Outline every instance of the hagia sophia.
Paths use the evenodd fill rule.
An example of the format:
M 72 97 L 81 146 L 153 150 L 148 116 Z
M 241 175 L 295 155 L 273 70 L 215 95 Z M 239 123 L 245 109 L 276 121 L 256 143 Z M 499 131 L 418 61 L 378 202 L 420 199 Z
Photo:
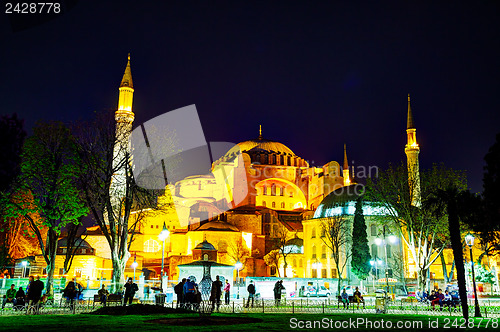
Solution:
M 306 278 L 338 278 L 339 274 L 332 259 L 331 251 L 323 244 L 321 221 L 335 213 L 352 216 L 354 212 L 354 201 L 362 192 L 362 185 L 357 185 L 348 164 L 347 150 L 344 144 L 342 168 L 337 161 L 331 161 L 321 167 L 312 166 L 286 145 L 266 138 L 265 127 L 260 129 L 256 138 L 239 143 L 212 164 L 212 169 L 233 167 L 243 169 L 246 177 L 245 188 L 241 188 L 236 178 L 227 183 L 229 193 L 244 192 L 244 197 L 235 203 L 222 194 L 214 174 L 189 176 L 168 186 L 160 199 L 174 203 L 175 207 L 165 213 L 153 214 L 141 223 L 129 250 L 132 256 L 126 264 L 125 277 L 133 276 L 132 262 L 137 262 L 136 271 L 147 279 L 158 279 L 161 274 L 161 259 L 164 252 L 164 273 L 172 282 L 182 278 L 185 267 L 200 259 L 206 254 L 220 267 L 224 277 L 232 281 L 236 278 L 235 264 L 240 261 L 244 264 L 238 274 L 240 278 L 249 276 L 258 277 L 280 276 Z M 78 251 L 68 275 L 87 280 L 111 280 L 112 266 L 108 244 L 98 226 L 87 228 L 84 245 Z M 123 121 L 129 121 L 131 127 L 134 116 L 132 107 L 134 90 L 129 57 L 119 89 L 120 93 L 116 115 Z M 383 257 L 381 248 L 377 246 L 375 240 L 382 230 L 375 220 L 382 213 L 366 204 L 363 208 L 366 221 L 369 245 L 372 257 Z M 412 162 L 414 174 L 418 174 L 418 156 L 420 149 L 417 143 L 415 128 L 408 96 L 408 116 L 406 155 Z M 387 259 L 391 260 L 396 254 L 405 257 L 405 272 L 411 279 L 416 272 L 416 266 L 400 241 L 388 245 Z M 276 239 L 285 236 L 289 252 L 286 269 L 282 258 L 274 265 L 266 264 L 265 256 L 275 249 Z M 55 271 L 61 274 L 65 251 L 64 243 L 60 242 Z M 441 264 L 437 262 L 432 268 L 436 279 L 442 278 Z M 170 234 L 163 243 L 158 236 L 165 227 Z M 445 257 L 448 270 L 452 268 L 453 257 L 447 252 Z M 342 274 L 344 278 L 353 279 L 348 263 Z M 36 256 L 32 266 L 44 266 L 43 257 Z M 346 202 L 340 212 L 337 202 Z

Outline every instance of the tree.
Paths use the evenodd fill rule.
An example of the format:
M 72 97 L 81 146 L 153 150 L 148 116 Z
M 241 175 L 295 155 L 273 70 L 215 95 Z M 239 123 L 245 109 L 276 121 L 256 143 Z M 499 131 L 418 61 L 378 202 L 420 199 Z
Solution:
M 69 224 L 66 228 L 66 250 L 64 264 L 64 274 L 68 273 L 71 267 L 74 258 L 78 249 L 82 247 L 86 237 L 83 233 L 87 230 L 82 226 L 82 222 L 81 218 L 78 224 Z
M 465 319 L 468 319 L 468 312 L 467 295 L 465 273 L 460 219 L 468 219 L 468 215 L 477 216 L 472 211 L 474 211 L 478 198 L 471 195 L 467 192 L 460 192 L 456 187 L 450 187 L 444 190 L 442 189 L 436 189 L 426 200 L 424 207 L 437 217 L 447 215 L 448 221 L 448 227 L 457 273 L 457 279 L 463 314 Z
M 284 268 L 284 278 L 288 277 L 286 271 L 288 267 L 287 256 L 293 253 L 292 246 L 288 246 L 289 235 L 289 231 L 281 221 L 280 223 L 274 232 L 274 248 L 278 251 L 279 255 L 283 258 Z M 277 268 L 279 269 L 279 265 Z
M 41 251 L 46 263 L 47 279 L 46 292 L 49 296 L 53 294 L 52 287 L 58 238 L 61 233 L 62 228 L 71 223 L 78 223 L 81 216 L 85 215 L 88 211 L 84 204 L 76 185 L 76 180 L 81 174 L 77 166 L 80 162 L 75 147 L 73 138 L 68 128 L 59 122 L 39 123 L 34 129 L 34 134 L 27 139 L 23 147 L 21 169 L 17 184 L 17 190 L 9 204 L 9 217 L 23 216 L 35 234 L 40 246 Z M 42 235 L 43 229 L 47 230 L 46 238 Z M 41 218 L 34 218 L 32 214 L 37 214 Z
M 418 182 L 410 180 L 406 163 L 402 163 L 396 167 L 391 164 L 387 170 L 378 172 L 378 177 L 368 179 L 366 198 L 386 211 L 386 216 L 383 220 L 384 224 L 397 231 L 416 265 L 418 270 L 418 284 L 420 289 L 425 289 L 427 284 L 427 271 L 447 245 L 449 237 L 448 219 L 446 215 L 435 215 L 428 209 L 423 209 L 414 205 L 414 191 L 413 184 Z M 465 172 L 448 169 L 443 165 L 433 165 L 432 169 L 420 171 L 420 190 L 422 203 L 437 189 L 442 189 L 453 186 L 460 190 L 466 190 Z
M 229 242 L 227 254 L 234 262 L 235 263 L 239 261 L 240 262 L 245 266 L 246 260 L 246 258 L 250 255 L 250 251 L 249 250 L 243 242 L 241 238 L 240 237 L 237 241 L 233 241 Z
M 277 271 L 278 275 L 278 277 L 281 277 L 279 269 L 279 262 L 280 254 L 278 250 L 271 250 L 269 253 L 264 256 L 264 260 L 266 264 L 267 265 L 271 267 L 275 267 Z
M 339 277 L 338 288 L 338 293 L 339 295 L 342 281 L 342 275 L 346 266 L 351 253 L 350 247 L 352 243 L 351 238 L 352 234 L 351 223 L 348 217 L 344 215 L 336 215 L 338 216 L 328 217 L 321 220 L 321 227 L 323 236 L 321 238 L 323 242 L 332 252 L 332 257 L 338 272 Z
M 85 201 L 110 248 L 113 270 L 111 292 L 119 291 L 124 283 L 124 273 L 126 263 L 130 257 L 129 249 L 142 225 L 149 216 L 168 211 L 172 206 L 171 200 L 158 198 L 165 190 L 154 190 L 146 189 L 137 184 L 137 180 L 132 170 L 132 160 L 128 138 L 130 134 L 128 124 L 115 123 L 113 112 L 105 112 L 99 114 L 91 123 L 83 123 L 76 127 L 77 144 L 81 161 L 80 165 L 83 175 L 78 179 Z M 169 148 L 169 139 L 167 136 L 164 141 L 165 148 Z M 165 181 L 163 188 L 167 185 L 166 179 L 161 179 Z M 121 133 L 117 138 L 116 131 Z M 167 188 L 167 197 L 169 193 Z
M 0 245 L 0 271 L 11 266 L 15 257 L 13 247 L 13 243 L 18 244 L 23 241 L 18 230 L 23 227 L 20 221 L 12 227 L 10 220 L 7 220 L 4 214 L 5 206 L 6 202 L 10 199 L 10 195 L 12 192 L 12 183 L 19 173 L 20 157 L 26 133 L 23 128 L 23 120 L 17 118 L 16 113 L 11 116 L 4 116 L 0 117 L 0 154 L 2 157 L 0 160 Z
M 500 190 L 500 132 L 496 136 L 496 141 L 490 148 L 484 159 L 486 163 L 484 170 L 483 183 L 483 192 L 485 215 L 483 220 L 471 226 L 478 234 L 482 243 L 486 246 L 485 250 L 489 255 L 500 253 L 500 223 L 497 221 L 500 220 Z
M 351 271 L 357 276 L 359 280 L 365 280 L 368 276 L 371 270 L 370 261 L 371 257 L 368 244 L 366 225 L 363 213 L 363 206 L 362 199 L 358 198 L 356 201 L 355 212 L 353 223 L 351 257 Z

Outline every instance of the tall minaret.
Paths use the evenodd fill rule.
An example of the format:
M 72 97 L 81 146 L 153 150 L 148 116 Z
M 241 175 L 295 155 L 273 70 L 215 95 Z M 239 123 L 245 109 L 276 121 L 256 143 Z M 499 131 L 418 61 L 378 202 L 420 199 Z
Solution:
M 344 144 L 344 153 L 343 172 L 343 176 L 344 186 L 349 186 L 351 183 L 350 174 L 349 169 L 347 156 L 346 151 L 346 144 Z
M 134 116 L 132 109 L 133 95 L 134 92 L 130 64 L 130 54 L 128 54 L 128 60 L 122 80 L 119 89 L 119 96 L 118 107 L 115 113 L 116 129 L 116 140 L 114 148 L 113 161 L 113 167 L 114 173 L 111 184 L 110 190 L 110 194 L 112 198 L 112 203 L 115 216 L 119 216 L 121 209 L 121 203 L 126 191 L 126 163 L 130 163 L 129 151 L 130 153 L 130 145 L 129 138 L 131 133 Z
M 411 188 L 412 201 L 412 205 L 418 207 L 422 206 L 421 205 L 420 178 L 419 171 L 419 162 L 418 157 L 420 149 L 417 143 L 416 136 L 416 129 L 414 125 L 412 113 L 410 103 L 410 96 L 408 93 L 408 103 L 407 126 L 407 143 L 405 147 L 405 152 L 407 156 L 407 162 L 410 190 Z
M 115 113 L 115 119 L 117 123 L 123 123 L 128 124 L 131 128 L 134 118 L 134 114 L 132 110 L 133 95 L 134 91 L 130 63 L 130 52 L 128 55 L 128 60 L 122 80 L 119 89 L 119 98 L 117 111 Z

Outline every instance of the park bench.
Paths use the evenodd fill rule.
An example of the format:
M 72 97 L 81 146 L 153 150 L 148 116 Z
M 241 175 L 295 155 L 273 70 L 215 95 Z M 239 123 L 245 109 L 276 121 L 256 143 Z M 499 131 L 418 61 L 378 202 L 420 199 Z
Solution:
M 122 304 L 122 300 L 123 298 L 121 294 L 110 294 L 107 296 L 106 303 L 106 304 L 113 303 L 117 303 Z M 101 300 L 98 294 L 95 294 L 94 296 L 93 303 L 93 309 L 96 303 L 101 303 Z
M 358 308 L 359 306 L 359 304 L 358 303 L 354 301 L 354 296 L 350 296 L 348 297 L 349 303 L 347 304 L 347 308 L 351 305 L 358 304 Z M 342 297 L 340 296 L 341 295 L 337 296 L 337 303 L 338 309 L 342 303 L 343 306 L 343 304 Z M 359 303 L 363 304 L 363 310 L 365 307 L 365 302 L 363 297 L 361 297 L 361 302 Z

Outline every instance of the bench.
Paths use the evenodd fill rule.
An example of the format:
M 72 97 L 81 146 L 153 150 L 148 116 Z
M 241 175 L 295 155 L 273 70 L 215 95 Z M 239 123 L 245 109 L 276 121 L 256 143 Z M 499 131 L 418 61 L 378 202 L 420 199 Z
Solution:
M 107 296 L 106 303 L 106 304 L 111 303 L 117 303 L 122 304 L 122 300 L 123 298 L 121 294 L 110 294 Z M 95 305 L 97 303 L 102 303 L 99 295 L 97 294 L 94 295 L 93 304 L 93 309 Z
M 354 300 L 354 296 L 348 296 L 348 299 L 349 303 L 347 303 L 347 308 L 352 304 L 358 304 L 358 309 L 359 307 L 359 303 L 358 303 Z M 339 294 L 339 296 L 337 296 L 338 303 L 338 309 L 340 306 L 340 304 L 344 305 L 344 301 L 343 303 L 342 298 Z M 363 297 L 361 297 L 361 302 L 359 302 L 363 304 L 363 310 L 365 307 L 365 302 Z

